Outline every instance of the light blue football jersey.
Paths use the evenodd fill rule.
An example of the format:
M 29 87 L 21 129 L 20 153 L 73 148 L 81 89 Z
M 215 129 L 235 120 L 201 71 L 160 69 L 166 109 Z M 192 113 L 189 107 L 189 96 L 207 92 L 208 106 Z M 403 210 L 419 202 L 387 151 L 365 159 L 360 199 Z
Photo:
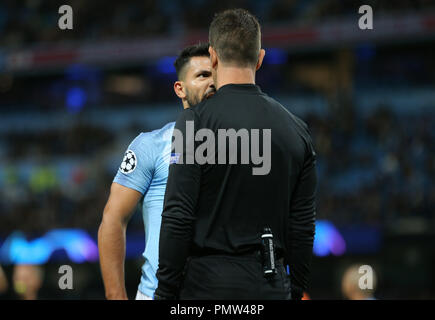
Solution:
M 160 129 L 138 135 L 130 144 L 125 154 L 120 167 L 113 181 L 123 186 L 139 191 L 143 196 L 141 206 L 145 231 L 145 250 L 143 254 L 145 261 L 142 267 L 142 271 L 141 280 L 139 286 L 139 291 L 148 296 L 153 297 L 157 284 L 156 272 L 158 267 L 159 250 L 159 238 L 161 222 L 161 217 L 168 174 L 169 164 L 171 152 L 171 141 L 175 122 L 171 122 Z

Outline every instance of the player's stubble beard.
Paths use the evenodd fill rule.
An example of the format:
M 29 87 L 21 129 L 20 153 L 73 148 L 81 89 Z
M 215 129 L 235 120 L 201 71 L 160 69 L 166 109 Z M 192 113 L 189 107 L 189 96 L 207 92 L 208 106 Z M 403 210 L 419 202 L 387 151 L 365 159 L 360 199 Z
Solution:
M 192 107 L 206 99 L 210 98 L 210 97 L 216 93 L 216 90 L 214 86 L 212 86 L 206 90 L 202 97 L 199 97 L 192 94 L 191 95 L 189 91 L 187 88 L 185 89 L 186 93 L 186 100 L 189 106 L 189 108 Z

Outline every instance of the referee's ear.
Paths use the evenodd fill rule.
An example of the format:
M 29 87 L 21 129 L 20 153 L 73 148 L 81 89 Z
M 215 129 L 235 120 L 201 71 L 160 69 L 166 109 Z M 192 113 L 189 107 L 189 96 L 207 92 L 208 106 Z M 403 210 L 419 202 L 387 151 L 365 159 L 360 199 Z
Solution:
M 174 91 L 177 96 L 181 99 L 187 98 L 186 97 L 186 95 L 182 81 L 176 81 L 174 84 Z
M 264 49 L 261 49 L 259 55 L 259 56 L 256 67 L 256 71 L 261 67 L 264 57 L 266 53 Z
M 218 62 L 218 57 L 216 52 L 213 47 L 209 46 L 209 51 L 211 63 L 212 68 L 215 69 L 216 69 Z

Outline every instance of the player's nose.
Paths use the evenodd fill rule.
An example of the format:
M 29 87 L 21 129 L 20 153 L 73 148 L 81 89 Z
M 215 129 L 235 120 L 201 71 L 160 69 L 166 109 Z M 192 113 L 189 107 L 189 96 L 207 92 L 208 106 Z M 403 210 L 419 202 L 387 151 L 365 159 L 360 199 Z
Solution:
M 209 91 L 216 92 L 216 89 L 213 81 L 212 84 L 211 82 L 208 88 Z

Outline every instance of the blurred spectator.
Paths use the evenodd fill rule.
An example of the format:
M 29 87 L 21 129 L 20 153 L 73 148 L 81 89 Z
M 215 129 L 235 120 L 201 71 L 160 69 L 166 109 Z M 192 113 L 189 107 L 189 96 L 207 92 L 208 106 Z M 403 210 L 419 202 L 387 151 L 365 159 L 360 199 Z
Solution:
M 343 275 L 342 280 L 341 286 L 343 295 L 346 299 L 351 300 L 375 300 L 374 294 L 376 290 L 377 281 L 377 277 L 375 272 L 372 268 L 372 288 L 360 288 L 360 280 L 363 275 L 362 273 L 359 273 L 359 269 L 362 264 L 356 264 L 347 268 Z
M 435 139 L 432 128 L 435 121 L 435 115 L 429 112 L 405 115 L 395 112 L 394 106 L 381 105 L 369 115 L 363 115 L 359 109 L 349 112 L 308 113 L 303 117 L 311 130 L 318 157 L 319 168 L 318 217 L 340 225 L 355 223 L 377 226 L 392 226 L 399 218 L 417 217 L 429 223 L 434 220 L 431 209 L 434 205 L 434 183 L 435 173 L 433 147 Z M 0 236 L 6 236 L 16 229 L 33 233 L 43 233 L 53 228 L 80 228 L 92 231 L 98 227 L 99 216 L 107 196 L 107 188 L 115 174 L 120 157 L 127 145 L 119 141 L 119 134 L 99 125 L 75 126 L 74 130 L 61 128 L 47 131 L 8 134 L 8 142 L 2 146 L 3 163 L 0 167 Z M 132 128 L 127 135 L 132 138 L 140 132 L 149 130 L 146 126 Z M 341 157 L 335 156 L 338 149 Z
M 14 289 L 18 296 L 23 300 L 38 300 L 38 292 L 42 285 L 43 281 L 43 271 L 41 267 L 36 265 L 15 265 L 13 272 L 13 279 Z
M 12 0 L 3 0 L 0 4 L 0 45 L 13 48 L 36 43 L 40 45 L 61 41 L 82 40 L 92 41 L 96 40 L 119 39 L 127 37 L 133 38 L 160 35 L 166 35 L 184 30 L 206 28 L 215 13 L 224 9 L 238 7 L 243 7 L 249 10 L 262 19 L 262 24 L 277 23 L 284 21 L 291 21 L 297 23 L 318 23 L 324 20 L 339 17 L 356 16 L 359 6 L 366 4 L 371 5 L 377 14 L 392 13 L 403 13 L 435 9 L 435 0 L 398 0 L 394 1 L 358 0 L 324 0 L 320 1 L 312 0 L 272 0 L 268 1 L 224 0 L 214 1 L 198 0 L 161 2 L 156 0 L 134 0 L 126 2 L 95 0 L 91 2 L 82 0 L 77 0 L 72 3 L 74 15 L 74 32 L 64 32 L 57 27 L 59 2 L 35 0 L 20 2 Z
M 0 296 L 5 293 L 8 289 L 9 285 L 5 274 L 0 264 Z

